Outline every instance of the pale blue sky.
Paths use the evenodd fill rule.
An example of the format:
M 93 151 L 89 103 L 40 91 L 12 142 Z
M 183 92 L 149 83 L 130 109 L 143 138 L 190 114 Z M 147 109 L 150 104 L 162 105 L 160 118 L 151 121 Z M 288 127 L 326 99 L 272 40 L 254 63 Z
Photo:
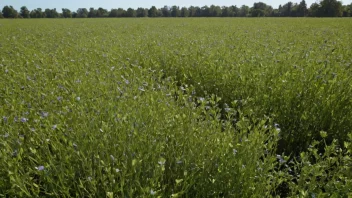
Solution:
M 85 8 L 89 9 L 91 7 L 97 8 L 102 7 L 109 10 L 112 8 L 122 8 L 126 9 L 130 7 L 135 9 L 139 7 L 150 8 L 153 4 L 158 8 L 162 7 L 165 5 L 171 6 L 173 5 L 184 6 L 188 7 L 191 5 L 196 6 L 213 5 L 226 6 L 235 5 L 239 6 L 244 5 L 252 6 L 254 2 L 258 2 L 261 1 L 272 6 L 276 8 L 281 4 L 286 4 L 289 0 L 236 0 L 238 1 L 230 0 L 147 0 L 127 0 L 122 1 L 112 0 L 55 0 L 57 1 L 49 0 L 0 0 L 0 10 L 6 5 L 12 5 L 15 9 L 19 10 L 21 6 L 25 5 L 30 10 L 37 8 L 57 8 L 61 13 L 61 8 L 67 8 L 75 12 L 79 8 Z M 308 7 L 313 3 L 319 0 L 306 0 Z M 344 0 L 343 3 L 346 4 L 350 4 L 352 0 Z M 300 0 L 291 0 L 293 2 L 300 2 Z

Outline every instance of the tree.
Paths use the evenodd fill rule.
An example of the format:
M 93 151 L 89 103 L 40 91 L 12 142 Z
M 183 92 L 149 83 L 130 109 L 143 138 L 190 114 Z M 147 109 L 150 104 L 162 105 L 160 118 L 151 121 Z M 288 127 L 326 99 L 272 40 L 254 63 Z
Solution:
M 143 8 L 137 8 L 136 13 L 138 18 L 139 17 L 147 17 L 148 15 L 148 10 L 147 10 Z
M 191 17 L 195 17 L 196 15 L 197 10 L 196 7 L 192 6 L 191 6 L 188 8 L 189 12 L 189 16 Z
M 240 13 L 239 16 L 242 17 L 247 17 L 249 14 L 249 10 L 250 10 L 248 6 L 244 5 L 242 5 L 240 9 Z
M 80 18 L 87 18 L 88 16 L 88 10 L 85 8 L 79 8 L 77 11 L 77 16 L 75 17 Z
M 2 14 L 2 12 L 0 12 L 0 19 L 4 18 Z
M 97 11 L 96 9 L 96 17 L 108 17 L 109 15 L 108 11 L 107 10 L 102 8 L 103 7 L 99 7 Z
M 89 10 L 88 17 L 91 18 L 95 18 L 97 13 L 97 9 L 96 11 L 92 6 Z
M 118 10 L 116 9 L 111 9 L 110 14 L 109 12 L 109 17 L 118 17 Z
M 22 6 L 20 10 L 20 14 L 22 17 L 23 18 L 30 18 L 30 13 L 26 6 Z
M 126 13 L 126 17 L 136 17 L 137 15 L 135 10 L 131 8 L 128 8 Z
M 303 17 L 307 16 L 308 12 L 307 5 L 305 1 L 306 0 L 303 0 L 299 3 L 297 11 L 298 16 Z
M 231 15 L 230 8 L 226 6 L 222 6 L 224 7 L 221 7 L 221 11 L 222 15 L 220 16 L 225 17 L 230 17 Z
M 171 16 L 174 17 L 179 17 L 181 13 L 180 14 L 180 10 L 178 6 L 174 5 L 173 7 L 172 5 L 171 12 Z
M 2 10 L 2 14 L 4 18 L 16 18 L 18 17 L 18 13 L 17 10 L 16 10 L 11 6 L 4 6 L 4 8 Z
M 116 9 L 111 9 L 110 14 L 109 12 L 109 17 L 126 17 L 127 13 L 123 8 L 120 8 Z
M 308 13 L 309 16 L 312 17 L 318 17 L 322 16 L 322 10 L 320 4 L 316 3 L 313 3 L 310 7 Z
M 252 8 L 251 9 L 251 13 L 252 17 L 262 17 L 271 16 L 273 9 L 271 6 L 269 6 L 266 4 L 262 2 L 256 2 L 258 3 L 254 3 Z
M 39 8 L 32 10 L 30 13 L 30 18 L 44 18 L 44 13 L 43 13 L 41 8 Z
M 171 11 L 169 7 L 165 5 L 162 9 L 161 7 L 162 16 L 165 17 L 170 17 L 171 15 Z
M 151 17 L 157 17 L 157 8 L 154 6 L 153 6 L 149 9 L 148 14 L 148 16 Z
M 279 11 L 281 11 L 281 15 L 285 17 L 287 17 L 291 16 L 293 7 L 293 3 L 291 1 L 283 5 L 281 10 Z
M 126 11 L 122 8 L 118 8 L 117 11 L 117 17 L 126 17 Z
M 72 14 L 70 10 L 65 8 L 62 8 L 62 12 L 63 18 L 72 18 Z
M 230 11 L 230 17 L 234 17 L 239 16 L 240 12 L 240 9 L 236 6 L 231 6 L 229 7 Z
M 343 13 L 342 1 L 332 0 L 322 0 L 320 3 L 322 12 L 322 16 L 325 17 L 341 17 Z
M 209 9 L 209 16 L 214 17 L 220 17 L 222 13 L 221 12 L 221 8 L 219 6 L 211 5 Z
M 44 14 L 45 12 L 45 17 L 48 18 L 58 18 L 59 16 L 59 14 L 56 10 L 56 8 L 52 9 L 47 9 L 49 8 L 45 9 Z
M 179 16 L 184 17 L 189 17 L 189 11 L 186 7 L 182 7 L 181 10 L 181 15 Z
M 202 8 L 201 6 L 201 11 L 200 16 L 205 17 L 209 17 L 210 15 L 210 10 L 208 6 L 203 6 Z

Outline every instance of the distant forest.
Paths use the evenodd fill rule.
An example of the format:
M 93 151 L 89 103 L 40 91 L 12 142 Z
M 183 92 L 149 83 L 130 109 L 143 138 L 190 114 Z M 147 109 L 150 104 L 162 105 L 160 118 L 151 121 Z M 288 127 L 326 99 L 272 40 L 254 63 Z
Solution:
M 174 6 L 165 6 L 162 8 L 157 8 L 153 6 L 150 8 L 140 8 L 136 9 L 130 8 L 126 10 L 122 8 L 112 9 L 110 11 L 101 7 L 97 9 L 93 8 L 88 9 L 84 8 L 80 8 L 76 11 L 72 11 L 68 9 L 62 9 L 62 12 L 59 12 L 55 9 L 44 9 L 38 8 L 30 11 L 26 6 L 21 7 L 19 12 L 11 6 L 4 6 L 0 14 L 0 18 L 92 18 L 123 17 L 352 17 L 352 3 L 348 5 L 343 5 L 341 1 L 333 0 L 322 0 L 318 3 L 313 3 L 309 8 L 304 0 L 299 3 L 289 2 L 275 9 L 271 6 L 261 2 L 254 3 L 252 7 L 244 5 L 240 7 L 234 6 L 222 6 L 222 7 L 214 5 L 201 7 L 197 6 L 184 7 Z

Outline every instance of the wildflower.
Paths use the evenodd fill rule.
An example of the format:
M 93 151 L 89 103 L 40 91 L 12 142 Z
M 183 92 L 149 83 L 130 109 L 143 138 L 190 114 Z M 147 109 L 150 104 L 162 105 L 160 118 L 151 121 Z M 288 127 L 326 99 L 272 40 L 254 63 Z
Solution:
M 4 136 L 3 134 L 4 138 L 10 137 L 9 136 L 8 132 L 7 134 L 6 132 Z
M 126 79 L 124 80 L 127 85 L 130 84 L 130 81 Z
M 138 89 L 143 92 L 145 92 L 145 91 L 144 87 L 139 87 Z
M 76 99 L 77 101 L 81 101 L 79 100 L 82 98 L 78 97 Z
M 281 131 L 280 127 L 279 129 L 279 124 L 274 124 L 274 126 L 276 130 L 276 131 L 280 133 Z
M 155 195 L 157 193 L 151 189 L 150 192 L 151 195 Z
M 44 166 L 37 166 L 39 167 L 34 167 L 39 171 L 43 171 L 45 169 Z
M 57 129 L 57 125 L 53 125 L 52 128 L 53 130 Z
M 12 153 L 12 157 L 17 157 L 18 153 L 17 149 Z
M 163 161 L 158 161 L 158 164 L 162 166 L 166 163 Z
M 26 123 L 28 120 L 29 119 L 23 117 L 23 119 L 22 117 L 20 121 L 23 123 Z
M 117 168 L 115 169 L 116 173 L 119 173 L 121 171 Z
M 204 102 L 205 98 L 201 97 L 199 99 L 200 102 Z
M 281 155 L 277 155 L 276 159 L 277 158 L 279 160 L 280 164 L 285 163 L 286 162 Z
M 236 155 L 238 151 L 235 149 L 233 149 L 234 156 L 235 155 Z
M 47 112 L 41 112 L 41 117 L 44 118 L 48 117 L 49 113 Z
M 87 180 L 90 181 L 92 180 L 92 177 L 88 177 Z
M 61 101 L 62 99 L 62 97 L 60 96 L 56 98 L 58 99 L 56 100 Z
M 3 121 L 6 122 L 8 121 L 8 118 L 4 116 L 3 117 Z

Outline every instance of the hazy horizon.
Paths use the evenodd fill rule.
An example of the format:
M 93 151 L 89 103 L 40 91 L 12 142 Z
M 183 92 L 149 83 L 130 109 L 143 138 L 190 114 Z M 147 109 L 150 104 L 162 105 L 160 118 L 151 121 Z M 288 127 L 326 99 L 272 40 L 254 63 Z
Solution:
M 183 0 L 163 0 L 165 1 L 157 0 L 151 0 L 147 2 L 146 1 L 136 0 L 117 2 L 113 0 L 98 0 L 100 1 L 92 0 L 64 0 L 58 1 L 36 0 L 29 1 L 27 0 L 2 0 L 0 3 L 1 10 L 6 5 L 13 6 L 16 10 L 20 10 L 21 6 L 26 6 L 30 10 L 38 8 L 46 9 L 47 8 L 51 9 L 56 8 L 60 12 L 62 8 L 66 8 L 72 10 L 70 11 L 75 11 L 79 8 L 85 8 L 89 9 L 91 7 L 97 8 L 101 7 L 105 9 L 110 10 L 113 8 L 121 8 L 125 9 L 132 8 L 137 9 L 138 7 L 149 8 L 152 6 L 156 6 L 158 8 L 164 7 L 165 5 L 170 6 L 176 5 L 181 7 L 213 5 L 222 6 L 228 6 L 235 5 L 239 7 L 245 5 L 252 7 L 255 2 L 259 2 L 261 1 L 276 8 L 280 5 L 286 4 L 289 0 L 285 1 L 273 0 L 238 0 L 240 1 L 220 0 L 215 1 L 209 0 L 195 0 L 191 1 Z M 312 3 L 317 2 L 316 0 L 306 0 L 308 8 Z M 343 1 L 343 4 L 350 4 L 352 0 L 347 1 Z M 293 0 L 292 3 L 298 3 L 302 0 Z

